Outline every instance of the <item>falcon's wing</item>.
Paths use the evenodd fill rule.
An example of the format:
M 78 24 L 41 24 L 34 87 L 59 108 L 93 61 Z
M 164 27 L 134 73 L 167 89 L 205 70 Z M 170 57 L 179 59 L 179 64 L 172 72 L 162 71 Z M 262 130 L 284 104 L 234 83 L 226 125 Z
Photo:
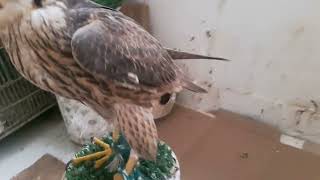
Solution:
M 110 12 L 107 10 L 92 8 L 94 9 L 81 9 L 82 13 L 86 10 L 93 18 L 90 23 L 78 29 L 73 35 L 71 44 L 73 57 L 84 69 L 98 77 L 108 81 L 116 82 L 125 86 L 154 88 L 158 88 L 170 85 L 178 80 L 180 71 L 173 62 L 169 54 L 160 44 L 157 40 L 132 20 L 118 12 Z

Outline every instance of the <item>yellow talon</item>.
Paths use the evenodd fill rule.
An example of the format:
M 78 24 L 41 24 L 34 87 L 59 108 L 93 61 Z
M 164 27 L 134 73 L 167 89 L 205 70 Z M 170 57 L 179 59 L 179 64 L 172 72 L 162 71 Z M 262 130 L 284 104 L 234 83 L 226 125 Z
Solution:
M 110 149 L 110 145 L 105 143 L 99 139 L 95 137 L 94 136 L 93 141 L 94 143 L 104 148 L 105 150 Z
M 138 161 L 138 159 L 134 157 L 130 157 L 126 165 L 125 169 L 127 174 L 131 174 Z
M 130 175 L 133 171 L 138 161 L 138 158 L 131 153 L 130 152 L 130 156 L 127 163 L 126 164 L 125 170 L 126 174 Z M 120 174 L 118 173 L 114 175 L 114 180 L 124 180 L 123 176 Z
M 120 136 L 120 132 L 119 128 L 115 127 L 112 134 L 112 138 L 114 142 L 117 142 L 119 140 Z
M 100 159 L 95 162 L 95 166 L 93 166 L 97 169 L 99 168 L 108 160 L 112 153 L 112 150 L 109 145 L 105 143 L 99 139 L 94 137 L 93 140 L 94 143 L 104 148 L 104 151 L 93 153 L 95 154 L 90 154 L 85 156 L 76 158 L 72 160 L 73 165 L 77 165 L 81 163 L 82 162 L 90 160 L 98 159 Z
M 104 156 L 105 156 L 106 152 L 104 151 L 100 151 L 102 152 L 99 152 L 85 156 L 73 159 L 72 161 L 74 165 L 77 165 L 81 163 L 82 162 L 95 159 L 100 158 Z
M 123 176 L 118 173 L 114 175 L 113 180 L 123 180 Z
M 112 153 L 110 151 L 110 153 L 105 155 L 104 157 L 100 159 L 95 162 L 95 168 L 97 169 L 101 167 L 109 158 Z

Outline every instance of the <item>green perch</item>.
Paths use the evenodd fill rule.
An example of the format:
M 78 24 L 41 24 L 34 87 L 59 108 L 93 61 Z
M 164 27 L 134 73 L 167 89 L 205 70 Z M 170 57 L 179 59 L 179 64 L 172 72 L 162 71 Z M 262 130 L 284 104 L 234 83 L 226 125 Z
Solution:
M 114 142 L 111 135 L 102 138 L 102 141 L 110 145 L 112 149 L 113 153 L 108 161 L 104 164 L 97 170 L 94 166 L 94 160 L 89 160 L 77 165 L 70 163 L 67 165 L 65 179 L 68 180 L 113 180 L 114 175 L 117 173 L 121 174 L 126 180 L 137 180 L 141 179 L 146 180 L 166 180 L 172 176 L 172 172 L 177 170 L 177 162 L 173 155 L 172 151 L 169 146 L 162 142 L 158 143 L 158 147 L 157 161 L 155 162 L 143 160 L 139 161 L 138 165 L 128 177 L 124 172 L 125 166 L 128 159 L 130 152 L 130 148 L 122 134 L 116 144 Z M 81 157 L 97 152 L 104 150 L 102 147 L 93 143 L 91 143 L 84 146 L 81 151 L 75 154 L 75 157 Z M 119 158 L 122 159 L 115 170 L 111 171 L 109 167 L 115 158 Z

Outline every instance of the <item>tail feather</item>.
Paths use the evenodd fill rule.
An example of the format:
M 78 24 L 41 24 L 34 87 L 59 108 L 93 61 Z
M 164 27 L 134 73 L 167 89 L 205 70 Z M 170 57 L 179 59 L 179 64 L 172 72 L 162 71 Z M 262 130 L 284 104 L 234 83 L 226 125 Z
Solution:
M 168 52 L 172 59 L 176 60 L 185 59 L 209 59 L 214 60 L 227 61 L 231 61 L 229 60 L 224 58 L 216 57 L 205 56 L 203 55 L 194 54 L 186 52 L 179 51 L 166 48 L 167 52 Z
M 199 85 L 198 85 L 194 82 L 191 80 L 187 78 L 186 77 L 183 81 L 184 84 L 183 87 L 188 90 L 193 92 L 200 93 L 208 93 L 208 91 Z

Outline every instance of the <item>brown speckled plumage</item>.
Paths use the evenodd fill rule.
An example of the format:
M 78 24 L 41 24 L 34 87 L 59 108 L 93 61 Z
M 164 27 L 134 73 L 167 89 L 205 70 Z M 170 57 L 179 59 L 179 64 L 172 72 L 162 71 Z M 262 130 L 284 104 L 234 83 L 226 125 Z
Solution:
M 0 35 L 4 46 L 17 70 L 27 79 L 39 87 L 43 89 L 64 97 L 75 99 L 84 103 L 91 107 L 104 117 L 110 117 L 104 110 L 111 107 L 118 118 L 117 124 L 126 137 L 130 145 L 142 158 L 155 160 L 157 149 L 157 132 L 151 111 L 154 101 L 158 101 L 162 95 L 179 91 L 184 87 L 196 91 L 204 91 L 185 76 L 174 63 L 169 53 L 174 53 L 166 49 L 153 37 L 131 19 L 117 11 L 105 8 L 86 0 L 44 0 L 28 6 L 27 1 L 19 0 L 23 10 L 17 12 L 7 19 L 2 11 L 6 10 L 6 5 L 12 3 L 6 0 L 0 0 L 0 3 L 4 3 L 4 10 L 0 10 Z M 174 51 L 176 59 L 189 57 L 184 54 L 181 57 Z
M 155 160 L 157 151 L 157 139 L 158 139 L 156 127 L 153 119 L 152 112 L 150 108 L 143 108 L 143 107 L 131 104 L 116 104 L 115 106 L 117 118 L 122 131 L 127 139 L 128 142 L 134 150 L 144 158 L 149 159 Z

